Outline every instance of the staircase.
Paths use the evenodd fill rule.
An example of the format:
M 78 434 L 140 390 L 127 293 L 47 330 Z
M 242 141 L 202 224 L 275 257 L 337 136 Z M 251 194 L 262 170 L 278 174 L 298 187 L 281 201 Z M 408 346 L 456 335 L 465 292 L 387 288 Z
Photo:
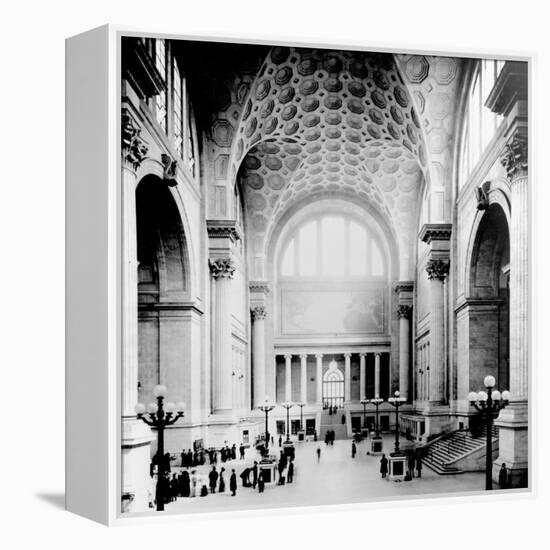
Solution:
M 423 463 L 431 469 L 440 475 L 461 474 L 467 471 L 473 471 L 482 470 L 485 458 L 486 440 L 486 428 L 484 428 L 479 437 L 474 438 L 468 430 L 460 430 L 449 433 L 436 440 L 428 446 L 423 458 Z M 498 448 L 498 429 L 493 425 L 492 436 L 493 434 L 493 451 L 495 452 Z
M 320 441 L 324 441 L 325 435 L 328 430 L 333 430 L 335 434 L 335 439 L 347 439 L 347 431 L 346 424 L 341 424 L 342 415 L 345 414 L 343 409 L 339 409 L 336 414 L 330 415 L 328 410 L 323 409 L 321 413 L 319 437 Z

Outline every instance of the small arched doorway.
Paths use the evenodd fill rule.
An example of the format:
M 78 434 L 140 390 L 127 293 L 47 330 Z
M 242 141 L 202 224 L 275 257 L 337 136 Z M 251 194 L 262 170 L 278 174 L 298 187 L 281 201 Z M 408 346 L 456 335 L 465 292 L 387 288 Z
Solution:
M 325 373 L 323 377 L 323 408 L 334 407 L 343 407 L 344 401 L 344 375 L 332 362 L 331 365 Z

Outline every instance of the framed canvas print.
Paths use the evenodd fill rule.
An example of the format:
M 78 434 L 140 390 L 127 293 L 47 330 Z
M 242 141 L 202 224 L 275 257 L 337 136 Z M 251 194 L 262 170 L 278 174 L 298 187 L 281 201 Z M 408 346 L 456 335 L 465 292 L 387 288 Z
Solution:
M 143 516 L 300 507 L 531 490 L 529 440 L 530 196 L 528 160 L 530 57 L 382 49 L 363 45 L 299 44 L 163 35 L 108 26 L 68 39 L 67 48 L 67 508 L 107 524 Z

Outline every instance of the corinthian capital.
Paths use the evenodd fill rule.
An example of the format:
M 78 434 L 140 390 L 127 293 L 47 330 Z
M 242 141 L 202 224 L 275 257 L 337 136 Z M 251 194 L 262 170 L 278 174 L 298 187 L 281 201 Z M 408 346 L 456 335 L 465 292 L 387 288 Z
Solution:
M 526 175 L 528 170 L 528 141 L 526 136 L 521 134 L 516 134 L 510 142 L 506 144 L 501 160 L 502 165 L 505 167 L 508 177 L 512 182 L 516 177 Z
M 263 320 L 266 318 L 267 312 L 265 306 L 261 305 L 259 305 L 254 307 L 251 311 L 253 320 L 255 321 L 259 320 Z
M 408 319 L 411 317 L 412 311 L 412 305 L 400 304 L 397 309 L 398 318 L 404 318 Z
M 432 280 L 436 279 L 440 281 L 444 281 L 449 271 L 449 262 L 444 260 L 437 259 L 433 259 L 428 261 L 426 266 L 426 270 L 428 274 L 428 279 Z
M 148 147 L 145 141 L 140 137 L 141 129 L 132 116 L 130 112 L 127 108 L 123 108 L 121 115 L 121 136 L 122 154 L 123 160 L 127 161 L 135 170 L 140 166 L 148 151 Z
M 209 265 L 212 275 L 214 279 L 225 278 L 233 278 L 235 267 L 233 261 L 229 258 L 222 258 L 215 260 L 210 260 Z

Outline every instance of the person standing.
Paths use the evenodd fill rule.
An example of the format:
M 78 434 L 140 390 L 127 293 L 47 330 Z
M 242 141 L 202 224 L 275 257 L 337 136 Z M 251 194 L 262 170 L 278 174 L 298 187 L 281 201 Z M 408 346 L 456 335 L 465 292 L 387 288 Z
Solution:
M 505 463 L 502 463 L 501 468 L 499 472 L 499 487 L 500 489 L 504 489 L 508 488 L 508 472 L 506 468 Z
M 231 448 L 231 458 L 232 460 L 236 460 L 237 456 L 236 455 L 236 446 L 234 443 Z
M 255 489 L 257 484 L 258 474 L 258 465 L 257 461 L 254 461 L 254 464 L 252 470 L 253 477 L 252 484 L 253 489 Z
M 190 496 L 191 488 L 191 482 L 188 470 L 184 470 L 182 473 L 182 497 L 188 497 Z
M 230 487 L 231 495 L 234 496 L 236 495 L 237 485 L 237 478 L 235 473 L 235 469 L 232 469 L 232 472 L 230 478 Z
M 195 471 L 194 469 L 191 473 L 191 479 L 190 477 L 191 482 L 190 493 L 190 497 L 196 497 L 197 476 Z
M 384 478 L 386 477 L 388 470 L 388 459 L 387 459 L 385 454 L 383 454 L 381 459 L 380 462 L 380 469 L 381 477 Z
M 245 448 L 243 444 L 241 442 L 240 448 L 239 446 L 240 460 L 244 460 L 245 458 Z
M 263 473 L 261 470 L 258 477 L 258 487 L 259 493 L 263 493 L 264 491 L 265 484 L 264 480 Z
M 223 476 L 225 471 L 225 468 L 222 467 L 220 471 L 219 478 L 219 490 L 218 488 L 219 493 L 221 493 L 225 492 L 225 481 Z
M 293 482 L 294 472 L 294 463 L 292 459 L 289 462 L 288 466 L 287 475 L 287 481 L 288 483 L 292 483 Z
M 414 476 L 415 463 L 416 461 L 415 456 L 413 452 L 411 452 L 408 457 L 407 463 L 408 467 L 408 473 L 411 478 L 411 480 Z
M 422 465 L 422 458 L 420 453 L 418 453 L 416 457 L 416 463 L 417 477 L 420 478 L 421 478 Z
M 215 493 L 216 488 L 218 479 L 218 473 L 215 466 L 213 466 L 212 469 L 209 474 L 209 483 L 210 493 Z
M 282 437 L 280 434 L 278 442 L 279 447 L 283 446 L 282 445 Z
M 317 458 L 318 463 L 319 463 L 321 454 L 321 450 L 319 446 L 318 446 L 316 450 Z
M 357 449 L 356 446 L 355 441 L 352 441 L 351 454 L 352 458 L 355 458 Z

